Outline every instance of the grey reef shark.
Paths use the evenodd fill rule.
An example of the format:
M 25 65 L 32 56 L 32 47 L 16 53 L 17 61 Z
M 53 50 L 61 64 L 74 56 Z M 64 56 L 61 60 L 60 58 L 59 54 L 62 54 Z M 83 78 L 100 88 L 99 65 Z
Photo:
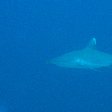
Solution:
M 112 65 L 112 55 L 98 50 L 96 48 L 96 38 L 92 38 L 89 42 L 89 44 L 84 48 L 80 50 L 73 51 L 68 53 L 66 53 L 51 60 L 50 63 L 53 64 L 54 64 L 60 67 L 72 68 L 91 69 L 96 70 L 97 68 L 108 67 Z

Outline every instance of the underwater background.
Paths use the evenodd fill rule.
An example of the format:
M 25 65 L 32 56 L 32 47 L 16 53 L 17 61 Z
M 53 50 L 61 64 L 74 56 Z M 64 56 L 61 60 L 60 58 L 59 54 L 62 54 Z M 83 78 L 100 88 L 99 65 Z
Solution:
M 89 40 L 93 37 L 95 37 L 97 42 L 97 49 L 108 53 L 112 54 L 112 1 L 110 0 L 48 0 L 1 0 L 0 3 L 0 112 L 112 112 L 112 67 L 107 68 L 103 68 L 96 70 L 71 69 L 58 67 L 54 65 L 48 63 L 49 60 L 62 54 L 67 53 L 71 51 L 83 48 L 88 44 Z

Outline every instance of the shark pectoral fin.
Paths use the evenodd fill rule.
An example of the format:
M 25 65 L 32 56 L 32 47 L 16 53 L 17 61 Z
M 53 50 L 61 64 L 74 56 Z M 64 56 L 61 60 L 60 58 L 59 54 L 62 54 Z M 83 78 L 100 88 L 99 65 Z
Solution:
M 92 38 L 89 43 L 87 47 L 87 48 L 91 49 L 95 49 L 96 47 L 96 38 Z
M 100 72 L 102 71 L 98 68 L 88 67 L 88 69 L 89 69 L 96 72 Z

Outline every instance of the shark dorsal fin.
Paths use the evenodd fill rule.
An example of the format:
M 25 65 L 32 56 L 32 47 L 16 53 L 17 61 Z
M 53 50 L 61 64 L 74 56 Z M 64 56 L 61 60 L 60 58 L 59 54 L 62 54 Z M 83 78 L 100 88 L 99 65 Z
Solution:
M 95 49 L 96 47 L 96 38 L 92 38 L 89 42 L 88 46 L 86 47 L 90 49 Z

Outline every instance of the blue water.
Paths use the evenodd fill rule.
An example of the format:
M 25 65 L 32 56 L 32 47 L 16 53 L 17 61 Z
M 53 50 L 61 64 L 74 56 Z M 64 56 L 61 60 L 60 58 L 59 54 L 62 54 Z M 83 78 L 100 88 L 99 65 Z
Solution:
M 89 43 L 90 38 L 95 37 L 97 41 L 97 49 L 108 53 L 112 53 L 112 4 L 111 0 L 100 0 L 102 1 L 94 0 L 29 0 L 1 0 L 0 3 L 0 112 L 112 112 L 112 67 L 104 68 L 97 71 L 76 69 L 70 69 L 58 67 L 47 63 L 47 61 L 55 57 L 73 50 L 81 49 Z

